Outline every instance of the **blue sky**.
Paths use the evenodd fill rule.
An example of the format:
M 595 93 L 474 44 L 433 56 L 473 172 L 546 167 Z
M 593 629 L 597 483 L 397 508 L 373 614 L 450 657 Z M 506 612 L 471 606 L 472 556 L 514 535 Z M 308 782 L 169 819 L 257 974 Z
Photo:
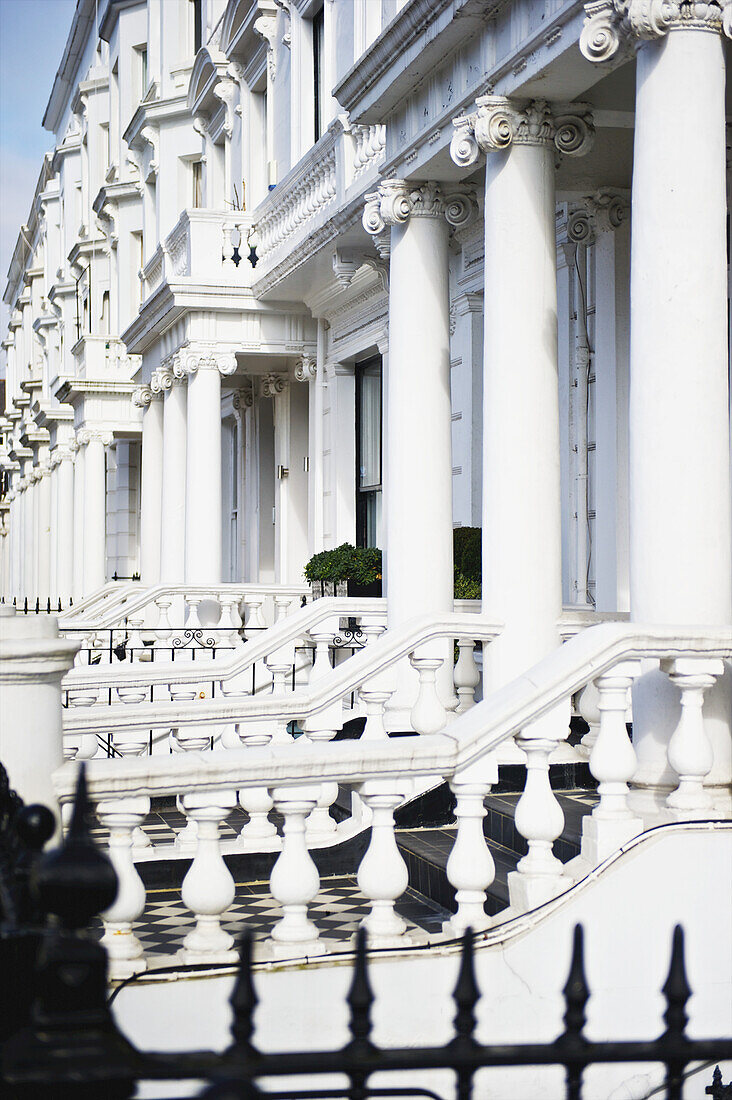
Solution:
M 76 0 L 0 0 L 0 298 L 4 292 L 8 268 L 17 237 L 19 225 L 27 218 L 43 155 L 52 145 L 52 135 L 42 128 L 42 119 L 69 30 Z M 1 335 L 4 339 L 7 313 L 4 303 L 0 312 Z

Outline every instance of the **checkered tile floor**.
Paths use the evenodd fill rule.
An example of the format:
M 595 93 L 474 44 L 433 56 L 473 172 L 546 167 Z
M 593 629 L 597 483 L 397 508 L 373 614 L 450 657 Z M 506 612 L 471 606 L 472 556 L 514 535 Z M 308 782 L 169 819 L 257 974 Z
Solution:
M 142 826 L 143 830 L 149 838 L 153 846 L 172 844 L 187 822 L 185 815 L 176 809 L 166 808 L 158 810 L 154 809 L 147 816 Z M 241 808 L 235 808 L 220 825 L 220 834 L 222 841 L 234 840 L 248 820 L 248 815 Z M 92 837 L 98 845 L 105 847 L 109 837 L 109 831 L 97 822 L 91 826 Z M 270 818 L 278 827 L 278 831 L 281 832 L 281 816 L 272 812 Z
M 346 944 L 370 909 L 359 890 L 354 876 L 323 879 L 319 894 L 308 910 L 309 917 L 317 926 L 324 944 L 331 946 L 338 943 Z M 179 891 L 148 891 L 146 910 L 134 929 L 147 955 L 172 955 L 181 947 L 184 936 L 194 927 L 195 919 L 183 903 Z M 221 924 L 234 937 L 249 927 L 257 939 L 266 939 L 281 916 L 281 910 L 270 894 L 268 884 L 237 885 L 235 901 Z M 450 913 L 409 888 L 395 908 L 411 928 L 420 928 L 428 932 L 437 932 Z

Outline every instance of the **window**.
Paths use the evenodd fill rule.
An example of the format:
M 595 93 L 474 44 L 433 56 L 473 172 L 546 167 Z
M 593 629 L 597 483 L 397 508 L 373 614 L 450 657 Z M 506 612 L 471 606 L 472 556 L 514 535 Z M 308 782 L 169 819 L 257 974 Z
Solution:
M 324 68 L 325 56 L 324 45 L 325 39 L 324 28 L 324 8 L 322 7 L 312 18 L 313 55 L 314 97 L 314 138 L 316 142 L 323 133 L 326 127 L 325 116 L 325 107 Z
M 382 365 L 380 355 L 356 365 L 356 539 L 358 546 L 377 546 L 380 534 L 382 494 Z
M 203 165 L 201 161 L 195 161 L 191 163 L 192 179 L 192 189 L 191 204 L 194 209 L 202 208 L 204 204 L 203 199 Z
M 142 101 L 146 95 L 148 84 L 147 46 L 142 46 L 137 48 L 139 68 L 139 101 Z
M 194 52 L 196 55 L 203 45 L 203 23 L 202 0 L 190 0 L 192 11 L 192 25 L 193 33 L 192 35 Z

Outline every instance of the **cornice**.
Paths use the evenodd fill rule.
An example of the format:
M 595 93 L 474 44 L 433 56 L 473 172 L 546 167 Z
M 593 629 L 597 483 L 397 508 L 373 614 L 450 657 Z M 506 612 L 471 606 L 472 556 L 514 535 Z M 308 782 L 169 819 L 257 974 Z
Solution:
M 129 147 L 143 150 L 148 142 L 142 131 L 148 126 L 157 126 L 163 122 L 180 118 L 188 118 L 189 114 L 187 96 L 177 96 L 165 99 L 150 101 L 139 105 L 122 136 Z

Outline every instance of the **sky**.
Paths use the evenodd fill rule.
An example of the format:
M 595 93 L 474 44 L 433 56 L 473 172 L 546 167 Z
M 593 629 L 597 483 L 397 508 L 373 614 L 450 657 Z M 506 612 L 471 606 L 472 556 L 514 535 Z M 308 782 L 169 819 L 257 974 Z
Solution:
M 0 299 L 5 290 L 7 273 L 20 226 L 27 218 L 44 153 L 51 148 L 53 135 L 42 128 L 42 120 L 71 24 L 77 0 L 0 0 Z M 0 340 L 4 339 L 8 314 L 3 302 L 0 309 Z

